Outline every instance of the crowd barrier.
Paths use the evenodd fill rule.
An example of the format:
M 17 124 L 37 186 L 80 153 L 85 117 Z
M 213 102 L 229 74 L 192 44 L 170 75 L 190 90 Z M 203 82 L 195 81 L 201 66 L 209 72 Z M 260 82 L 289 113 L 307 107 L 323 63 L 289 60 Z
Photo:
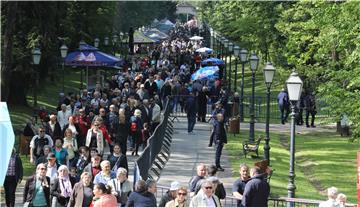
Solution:
M 166 102 L 166 106 L 163 113 L 163 117 L 160 123 L 156 128 L 152 135 L 149 139 L 149 143 L 139 158 L 135 160 L 134 171 L 134 184 L 138 179 L 147 180 L 147 179 L 158 180 L 161 172 L 170 156 L 170 150 L 172 138 L 173 130 L 173 124 L 169 117 L 170 111 L 170 105 L 171 100 Z
M 290 203 L 291 203 L 293 207 L 318 207 L 321 202 L 323 202 L 324 201 L 299 198 L 294 198 L 280 197 L 278 198 L 268 198 L 268 206 L 271 207 L 287 207 L 289 202 Z M 238 201 L 235 197 L 228 195 L 227 195 L 225 199 L 220 199 L 222 207 L 237 207 L 237 201 Z M 156 195 L 155 195 L 158 201 L 159 201 L 164 194 L 169 190 L 169 187 L 158 185 L 157 186 L 157 191 Z M 347 204 L 346 207 L 354 207 L 357 205 L 351 204 Z M 191 199 L 189 197 L 189 192 L 187 195 L 187 199 Z M 231 190 L 231 189 L 226 190 L 226 192 L 232 191 Z

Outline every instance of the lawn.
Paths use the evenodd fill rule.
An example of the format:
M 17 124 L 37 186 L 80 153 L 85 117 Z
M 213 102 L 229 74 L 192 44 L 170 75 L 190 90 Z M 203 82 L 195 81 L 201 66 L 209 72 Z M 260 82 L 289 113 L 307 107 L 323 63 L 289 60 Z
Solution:
M 360 144 L 358 142 L 354 143 L 349 143 L 347 138 L 343 138 L 332 133 L 319 132 L 319 133 L 296 135 L 295 175 L 296 197 L 302 198 L 324 200 L 326 197 L 326 188 L 333 186 L 337 187 L 339 191 L 347 195 L 349 202 L 355 203 L 357 199 L 356 194 L 356 153 L 359 149 Z M 270 153 L 271 166 L 275 170 L 270 183 L 272 197 L 278 197 L 287 196 L 287 192 L 289 165 L 289 134 L 276 134 L 272 133 L 270 144 L 271 148 Z M 229 135 L 229 141 L 226 146 L 226 150 L 230 156 L 230 160 L 233 171 L 233 177 L 238 177 L 238 168 L 240 163 L 246 163 L 251 166 L 261 158 L 251 158 L 251 156 L 244 157 L 242 151 L 242 142 L 244 137 L 248 137 L 248 133 L 244 132 L 239 135 Z M 259 149 L 260 157 L 263 157 L 263 148 L 264 142 L 263 140 Z M 256 132 L 256 136 L 260 135 L 264 136 L 263 132 Z

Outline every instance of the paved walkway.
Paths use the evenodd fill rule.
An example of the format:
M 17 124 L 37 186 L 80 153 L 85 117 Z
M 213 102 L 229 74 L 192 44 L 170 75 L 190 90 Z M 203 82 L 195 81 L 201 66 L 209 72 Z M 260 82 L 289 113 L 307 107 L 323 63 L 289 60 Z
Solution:
M 172 181 L 178 181 L 183 185 L 187 187 L 191 177 L 196 174 L 196 166 L 200 163 L 204 163 L 207 165 L 215 164 L 215 148 L 213 147 L 209 148 L 208 145 L 210 133 L 210 125 L 207 123 L 197 122 L 194 131 L 195 135 L 189 135 L 187 132 L 187 122 L 186 118 L 179 118 L 179 121 L 175 121 L 174 126 L 174 133 L 172 141 L 170 158 L 162 172 L 159 181 L 158 180 L 159 185 L 169 186 Z M 225 171 L 223 172 L 218 172 L 218 176 L 223 183 L 225 188 L 230 191 L 234 179 L 232 176 L 232 171 L 226 151 L 224 149 L 221 159 L 221 164 Z M 312 128 L 307 128 L 303 126 L 296 126 L 296 132 L 302 134 L 316 131 L 329 132 L 335 132 L 335 130 L 332 126 Z M 271 131 L 286 132 L 290 134 L 290 124 L 288 123 L 284 125 L 278 124 L 271 124 L 270 127 Z M 261 123 L 256 123 L 255 128 L 258 130 L 265 130 L 265 124 Z M 249 123 L 241 123 L 241 130 L 249 130 Z M 237 177 L 237 169 L 234 169 L 234 171 Z M 227 194 L 230 195 L 231 191 Z

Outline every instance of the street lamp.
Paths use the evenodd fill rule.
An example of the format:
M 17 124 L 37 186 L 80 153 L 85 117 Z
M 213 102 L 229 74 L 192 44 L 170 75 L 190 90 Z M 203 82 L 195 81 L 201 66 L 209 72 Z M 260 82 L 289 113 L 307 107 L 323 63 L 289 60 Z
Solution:
M 118 37 L 115 33 L 112 38 L 113 48 L 114 57 L 116 54 L 116 45 L 118 38 Z
M 289 77 L 286 82 L 290 102 L 291 102 L 291 124 L 290 157 L 290 162 L 289 177 L 289 181 L 287 189 L 288 189 L 288 197 L 290 198 L 294 198 L 295 196 L 295 191 L 296 187 L 294 183 L 295 174 L 294 170 L 295 154 L 295 107 L 300 98 L 302 90 L 303 83 L 299 76 L 298 77 L 298 73 L 294 70 Z M 288 203 L 288 207 L 292 207 L 294 203 Z
M 99 38 L 95 38 L 94 41 L 94 46 L 97 48 L 99 46 L 99 42 L 100 42 Z
M 224 49 L 223 54 L 224 52 L 224 59 L 225 65 L 224 69 L 225 73 L 224 78 L 225 76 L 225 81 L 226 81 L 228 81 L 227 76 L 227 57 L 229 40 L 224 37 L 223 41 Z M 227 82 L 225 82 L 224 86 L 226 83 Z
M 109 37 L 105 37 L 104 40 L 104 45 L 107 46 L 108 46 L 109 42 Z
M 64 94 L 64 69 L 65 59 L 67 55 L 68 49 L 68 48 L 64 43 L 60 48 L 61 56 L 63 60 L 62 65 L 62 74 L 63 72 L 62 77 L 63 75 L 62 80 L 62 91 Z
M 229 58 L 230 56 L 229 65 L 229 79 L 228 86 L 230 92 L 231 90 L 231 78 L 232 68 L 231 68 L 232 66 L 231 61 L 233 50 L 234 44 L 231 42 L 228 43 Z
M 242 75 L 241 86 L 240 103 L 240 121 L 243 122 L 244 120 L 244 88 L 244 73 L 245 63 L 247 62 L 247 58 L 248 52 L 247 50 L 243 48 L 240 52 L 239 55 L 240 55 L 240 59 L 242 66 Z
M 269 134 L 269 130 L 270 110 L 270 90 L 274 75 L 276 70 L 274 66 L 273 66 L 271 62 L 268 62 L 263 70 L 264 78 L 267 89 L 267 96 L 266 115 L 266 125 L 265 134 L 266 132 L 265 140 L 264 151 L 265 159 L 268 160 L 269 166 L 270 164 L 270 148 L 269 143 L 270 139 Z
M 211 27 L 210 30 L 210 48 L 214 49 L 213 39 L 214 37 L 214 31 Z
M 239 56 L 240 48 L 239 46 L 235 45 L 233 49 L 234 50 L 235 62 L 235 70 L 234 85 L 234 92 L 238 91 L 237 90 L 237 74 L 238 66 L 237 68 L 238 60 Z
M 39 48 L 35 48 L 32 52 L 33 64 L 35 65 L 39 65 L 41 57 L 41 50 Z M 37 70 L 35 70 L 36 79 L 35 81 L 34 98 L 34 107 L 37 107 L 37 93 L 39 81 L 39 74 Z
M 252 92 L 250 110 L 250 134 L 249 141 L 254 141 L 254 137 L 255 119 L 254 103 L 255 101 L 255 73 L 257 69 L 259 61 L 259 59 L 255 53 L 253 53 L 250 58 L 249 60 L 250 64 L 250 68 L 252 73 Z

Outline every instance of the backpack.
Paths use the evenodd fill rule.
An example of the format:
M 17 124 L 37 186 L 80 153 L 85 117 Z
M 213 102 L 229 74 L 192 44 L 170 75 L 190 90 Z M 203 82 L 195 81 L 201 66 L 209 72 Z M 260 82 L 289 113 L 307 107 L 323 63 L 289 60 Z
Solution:
M 130 128 L 131 132 L 136 132 L 137 130 L 137 123 L 135 122 L 131 122 Z

